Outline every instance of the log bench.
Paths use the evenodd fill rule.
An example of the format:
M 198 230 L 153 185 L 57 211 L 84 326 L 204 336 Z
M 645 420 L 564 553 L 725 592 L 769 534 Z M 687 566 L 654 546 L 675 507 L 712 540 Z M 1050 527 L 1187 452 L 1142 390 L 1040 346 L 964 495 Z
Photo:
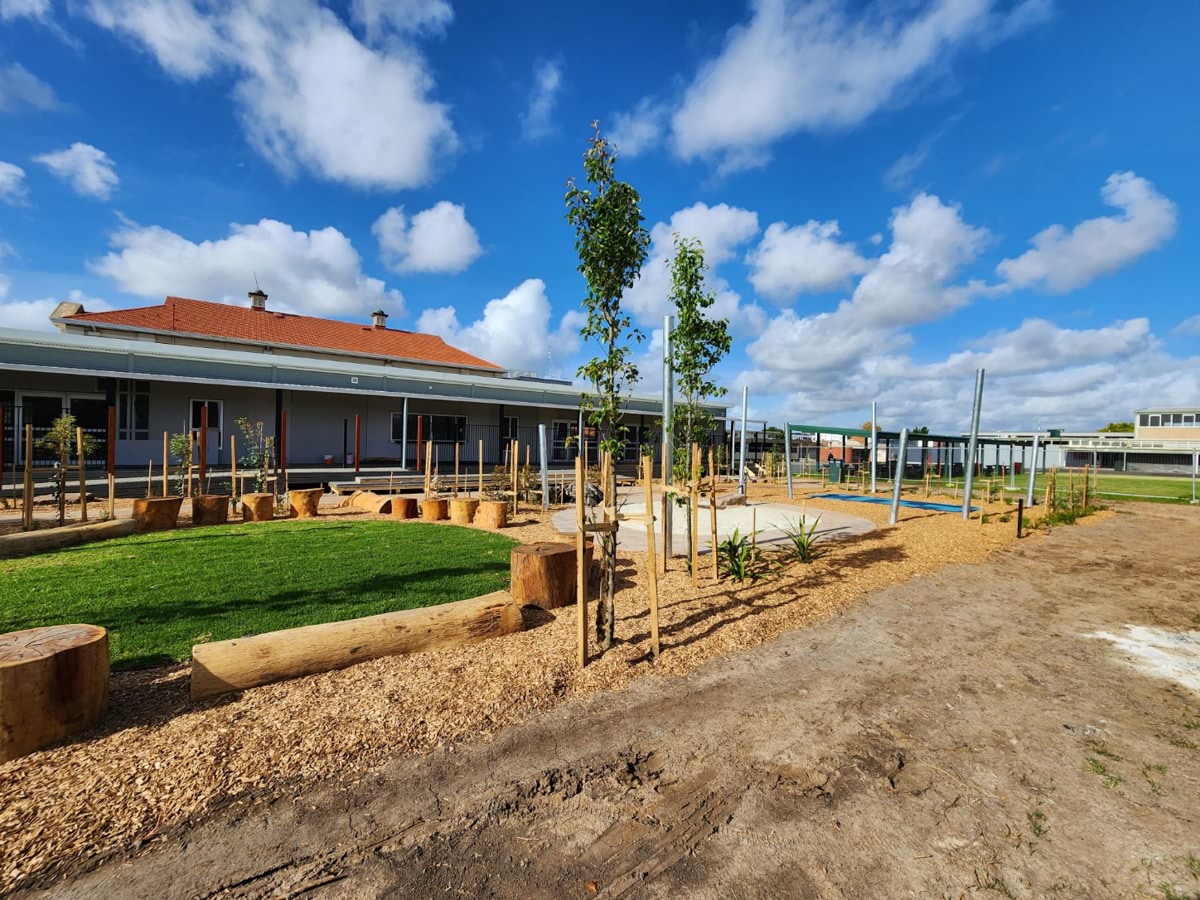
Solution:
M 109 665 L 107 633 L 103 627 L 83 624 L 69 624 L 36 628 L 0 635 L 0 764 L 25 755 L 95 725 L 104 715 L 108 699 Z

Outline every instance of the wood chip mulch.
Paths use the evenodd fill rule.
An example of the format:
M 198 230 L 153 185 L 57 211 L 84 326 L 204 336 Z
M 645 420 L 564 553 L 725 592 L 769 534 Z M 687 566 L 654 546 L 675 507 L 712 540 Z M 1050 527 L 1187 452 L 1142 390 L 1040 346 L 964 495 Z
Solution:
M 582 671 L 575 664 L 574 607 L 539 616 L 543 623 L 523 633 L 460 649 L 384 659 L 196 704 L 188 700 L 188 664 L 112 675 L 110 711 L 103 726 L 70 742 L 0 766 L 0 891 L 52 882 L 101 859 L 127 853 L 198 820 L 231 798 L 292 796 L 321 778 L 355 779 L 398 754 L 416 754 L 483 738 L 575 696 L 621 687 L 645 675 L 683 676 L 714 657 L 760 645 L 785 631 L 810 625 L 877 589 L 954 564 L 973 562 L 1015 541 L 1015 522 L 999 523 L 998 515 L 1014 510 L 994 503 L 990 523 L 964 522 L 956 515 L 903 509 L 899 527 L 886 528 L 887 506 L 796 498 L 812 515 L 829 508 L 871 519 L 880 529 L 862 536 L 828 543 L 826 554 L 812 564 L 784 564 L 759 582 L 712 582 L 706 566 L 695 594 L 681 559 L 666 576 L 660 574 L 662 655 L 657 666 L 650 661 L 645 554 L 620 553 L 616 644 Z M 562 538 L 541 513 L 523 514 L 505 533 L 522 542 Z M 753 485 L 750 500 L 787 502 L 782 488 Z

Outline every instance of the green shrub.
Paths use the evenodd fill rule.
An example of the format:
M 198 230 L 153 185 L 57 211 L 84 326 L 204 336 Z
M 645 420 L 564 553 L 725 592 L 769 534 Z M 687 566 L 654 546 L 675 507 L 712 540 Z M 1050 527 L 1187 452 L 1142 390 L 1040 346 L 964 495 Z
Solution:
M 792 545 L 795 557 L 801 562 L 810 563 L 823 554 L 823 548 L 817 547 L 817 542 L 821 540 L 821 536 L 815 533 L 820 521 L 820 515 L 809 526 L 803 516 L 796 522 L 787 522 L 786 526 L 781 529 Z
M 719 566 L 730 576 L 739 583 L 743 582 L 748 579 L 756 580 L 758 576 L 755 566 L 756 551 L 751 547 L 749 538 L 741 535 L 739 530 L 735 529 L 732 535 L 718 544 L 717 549 Z

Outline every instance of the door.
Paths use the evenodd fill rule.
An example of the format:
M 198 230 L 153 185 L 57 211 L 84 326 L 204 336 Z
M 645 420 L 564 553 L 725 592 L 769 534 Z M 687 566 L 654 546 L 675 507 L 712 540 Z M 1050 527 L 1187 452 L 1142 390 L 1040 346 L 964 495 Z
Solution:
M 105 399 L 72 397 L 69 401 L 71 414 L 75 417 L 77 425 L 92 439 L 94 446 L 87 458 L 87 466 L 92 467 L 102 467 L 107 465 L 107 447 L 108 405 Z
M 207 450 L 206 465 L 216 465 L 219 460 L 219 452 L 222 446 L 223 433 L 222 422 L 223 405 L 221 400 L 191 400 L 191 430 L 196 436 L 196 451 L 198 460 L 202 445 L 201 431 L 205 423 L 205 412 L 207 409 Z
M 574 420 L 554 420 L 552 431 L 552 460 L 556 462 L 568 462 L 572 460 L 574 455 L 570 445 L 571 440 L 576 436 L 578 429 L 578 423 Z

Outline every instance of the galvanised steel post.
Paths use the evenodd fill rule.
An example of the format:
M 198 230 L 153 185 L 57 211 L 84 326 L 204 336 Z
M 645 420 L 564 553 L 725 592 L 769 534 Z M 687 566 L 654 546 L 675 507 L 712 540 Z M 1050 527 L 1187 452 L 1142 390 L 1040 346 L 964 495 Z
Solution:
M 876 401 L 872 401 L 871 408 L 871 424 L 870 447 L 871 456 L 870 461 L 870 490 L 873 495 L 877 490 L 877 449 L 876 445 L 877 427 L 877 405 Z
M 673 467 L 674 442 L 672 425 L 673 419 L 673 368 L 671 339 L 674 321 L 672 316 L 666 314 L 664 318 L 663 337 L 663 445 L 665 475 L 663 490 L 666 497 Z M 663 506 L 663 519 L 662 526 L 664 553 L 664 559 L 670 559 L 672 555 L 672 539 L 673 531 L 672 520 L 673 504 L 668 500 Z M 651 514 L 653 510 L 646 510 L 647 514 Z
M 1038 466 L 1037 459 L 1039 439 L 1040 435 L 1036 432 L 1033 437 L 1032 452 L 1032 460 L 1031 465 L 1028 470 L 1028 480 L 1026 502 L 1026 507 L 1032 507 L 1034 504 L 1034 497 L 1035 483 Z
M 898 518 L 898 514 L 907 449 L 908 429 L 902 428 L 899 438 L 899 446 L 896 475 L 893 484 L 893 495 L 889 520 L 889 525 L 896 525 Z
M 747 420 L 748 398 L 748 386 L 743 386 L 740 446 L 739 492 L 744 495 L 746 491 L 746 465 L 747 443 Z
M 970 516 L 972 489 L 976 455 L 978 444 L 978 437 L 985 371 L 981 368 L 977 372 L 977 377 L 973 410 L 971 432 L 965 468 L 964 498 L 962 512 L 962 518 L 967 521 Z

